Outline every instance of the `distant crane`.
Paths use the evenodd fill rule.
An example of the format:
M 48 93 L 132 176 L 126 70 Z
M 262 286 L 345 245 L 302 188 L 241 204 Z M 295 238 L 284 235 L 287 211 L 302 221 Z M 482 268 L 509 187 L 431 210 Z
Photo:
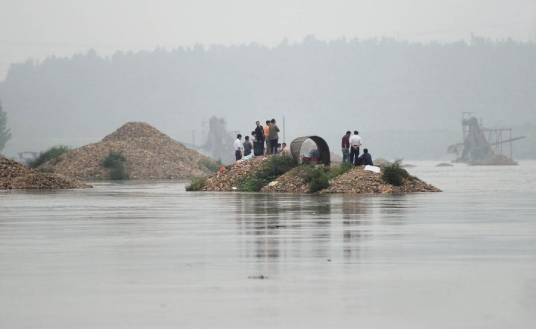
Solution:
M 517 164 L 513 159 L 513 150 L 512 143 L 526 137 L 524 136 L 512 137 L 512 128 L 485 128 L 480 121 L 469 112 L 463 112 L 462 123 L 463 142 L 448 146 L 448 152 L 458 155 L 456 162 L 462 162 L 474 165 L 513 165 Z

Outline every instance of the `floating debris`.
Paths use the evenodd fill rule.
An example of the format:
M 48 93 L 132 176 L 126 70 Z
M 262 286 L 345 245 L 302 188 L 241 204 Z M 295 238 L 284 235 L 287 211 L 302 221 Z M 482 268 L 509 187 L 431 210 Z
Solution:
M 268 277 L 262 274 L 260 275 L 248 276 L 248 279 L 254 279 L 261 280 L 268 279 Z
M 454 165 L 450 163 L 440 163 L 435 166 L 437 167 L 453 167 Z

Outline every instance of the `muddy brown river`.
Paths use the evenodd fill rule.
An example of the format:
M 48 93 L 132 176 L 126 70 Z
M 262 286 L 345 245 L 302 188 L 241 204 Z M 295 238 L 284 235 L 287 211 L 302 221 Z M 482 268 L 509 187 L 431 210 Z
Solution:
M 436 162 L 414 162 L 417 166 L 410 172 L 445 190 L 441 193 L 390 196 L 306 195 L 184 192 L 184 184 L 164 182 L 115 184 L 98 182 L 94 189 L 56 192 L 0 192 L 0 328 L 78 329 L 93 328 L 403 328 L 533 328 L 536 323 L 536 162 L 522 162 L 518 167 L 435 167 Z

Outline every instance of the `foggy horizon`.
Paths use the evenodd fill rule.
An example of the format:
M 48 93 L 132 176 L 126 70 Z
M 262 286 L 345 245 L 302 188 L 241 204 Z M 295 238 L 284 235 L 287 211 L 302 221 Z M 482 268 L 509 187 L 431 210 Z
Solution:
M 213 116 L 226 118 L 228 130 L 249 134 L 256 120 L 287 117 L 287 138 L 316 134 L 323 136 L 334 151 L 344 130 L 360 129 L 373 152 L 378 156 L 426 159 L 445 158 L 447 146 L 460 140 L 460 122 L 462 112 L 474 112 L 489 127 L 513 127 L 516 134 L 529 137 L 516 144 L 514 156 L 524 158 L 536 158 L 533 147 L 536 122 L 535 99 L 530 87 L 534 82 L 534 75 L 517 72 L 533 73 L 536 44 L 511 41 L 498 42 L 474 36 L 469 42 L 437 43 L 420 44 L 386 39 L 324 41 L 310 35 L 299 43 L 283 43 L 270 48 L 255 44 L 236 46 L 223 46 L 165 49 L 135 52 L 119 52 L 111 56 L 100 56 L 95 50 L 68 58 L 52 57 L 40 62 L 29 62 L 13 65 L 8 79 L 0 83 L 0 93 L 13 135 L 6 149 L 7 153 L 43 150 L 58 144 L 77 146 L 97 141 L 128 121 L 146 121 L 180 141 L 188 143 L 203 143 L 207 136 L 203 123 Z M 69 118 L 68 126 L 56 118 Z M 413 148 L 403 148 L 410 143 Z
M 329 127 L 323 124 L 326 118 L 322 112 L 335 110 L 346 117 L 357 111 L 359 129 L 375 134 L 375 148 L 383 157 L 398 153 L 388 134 L 407 133 L 407 138 L 428 141 L 414 150 L 404 150 L 412 157 L 436 158 L 441 156 L 447 142 L 456 140 L 461 112 L 474 111 L 489 127 L 509 126 L 530 137 L 519 143 L 518 154 L 523 157 L 536 157 L 530 146 L 536 120 L 529 85 L 533 84 L 531 75 L 520 75 L 515 72 L 532 72 L 531 59 L 536 48 L 536 2 L 527 0 L 428 1 L 424 0 L 324 1 L 277 0 L 269 2 L 240 0 L 217 2 L 206 0 L 163 1 L 127 0 L 113 1 L 24 0 L 4 2 L 0 14 L 0 96 L 13 135 L 3 152 L 36 151 L 59 143 L 77 146 L 99 139 L 127 121 L 146 121 L 184 143 L 204 140 L 203 123 L 213 116 L 225 118 L 231 131 L 247 132 L 251 121 L 287 116 L 289 136 L 313 131 L 325 135 L 335 150 L 341 130 L 350 129 L 341 122 Z M 58 113 L 71 118 L 71 127 L 63 127 L 53 120 Z M 301 123 L 300 118 L 311 114 L 310 127 Z M 108 112 L 111 118 L 102 123 L 97 118 Z M 40 124 L 28 123 L 28 117 L 40 119 Z M 189 117 L 192 122 L 181 122 L 181 117 Z M 154 115 L 144 112 L 143 108 L 150 108 Z M 388 122 L 378 117 L 390 117 Z
M 323 39 L 313 34 L 304 35 L 302 38 L 295 40 L 290 40 L 286 37 L 272 44 L 253 41 L 248 41 L 233 43 L 199 43 L 164 46 L 156 45 L 152 47 L 140 48 L 118 48 L 114 50 L 104 50 L 100 47 L 90 46 L 80 49 L 75 52 L 58 55 L 52 53 L 43 57 L 31 57 L 23 58 L 14 62 L 8 63 L 6 70 L 0 72 L 0 83 L 6 80 L 11 65 L 22 64 L 29 62 L 39 64 L 49 59 L 71 59 L 78 56 L 84 56 L 90 53 L 94 53 L 98 56 L 104 59 L 109 59 L 115 55 L 120 54 L 125 54 L 151 53 L 157 51 L 161 51 L 172 52 L 176 50 L 193 50 L 200 47 L 204 50 L 208 50 L 221 47 L 230 48 L 249 46 L 256 46 L 269 49 L 273 49 L 281 45 L 298 46 L 310 38 L 327 43 L 340 41 L 349 42 L 355 41 L 362 42 L 367 42 L 392 41 L 414 45 L 426 46 L 427 45 L 444 45 L 460 43 L 471 45 L 472 40 L 484 40 L 495 43 L 512 42 L 522 44 L 532 45 L 536 44 L 536 38 L 533 40 L 519 40 L 511 37 L 497 38 L 495 39 L 487 36 L 470 33 L 468 37 L 450 40 L 415 40 L 399 38 L 391 36 L 377 36 L 362 38 L 358 36 L 350 37 L 343 36 Z
M 101 0 L 91 2 L 58 0 L 44 2 L 36 0 L 6 1 L 0 13 L 0 80 L 4 79 L 10 64 L 23 62 L 30 58 L 40 61 L 50 56 L 64 57 L 94 49 L 100 54 L 106 56 L 118 51 L 152 50 L 159 47 L 170 49 L 199 44 L 206 45 L 239 45 L 255 43 L 268 46 L 275 46 L 284 40 L 295 43 L 312 34 L 320 40 L 388 38 L 412 42 L 450 42 L 470 39 L 471 35 L 498 40 L 511 39 L 523 42 L 536 41 L 536 2 L 527 0 L 503 1 L 480 0 L 468 2 L 459 0 L 439 1 L 411 0 L 402 2 L 393 0 L 369 1 L 332 1 L 327 5 L 321 1 L 284 1 L 280 0 L 269 2 L 239 0 L 216 3 L 207 0 L 199 1 L 173 1 L 149 2 L 142 0 L 113 2 Z

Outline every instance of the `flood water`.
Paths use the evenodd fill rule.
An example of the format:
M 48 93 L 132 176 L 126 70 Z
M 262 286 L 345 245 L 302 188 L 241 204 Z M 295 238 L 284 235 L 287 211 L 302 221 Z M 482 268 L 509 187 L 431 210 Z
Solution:
M 410 172 L 443 189 L 444 193 L 391 196 L 327 196 L 184 192 L 184 183 L 97 184 L 94 189 L 56 192 L 0 192 L 0 328 L 111 328 L 510 328 L 533 328 L 536 324 L 536 162 L 522 162 L 518 167 L 435 167 L 436 162 L 419 162 Z

